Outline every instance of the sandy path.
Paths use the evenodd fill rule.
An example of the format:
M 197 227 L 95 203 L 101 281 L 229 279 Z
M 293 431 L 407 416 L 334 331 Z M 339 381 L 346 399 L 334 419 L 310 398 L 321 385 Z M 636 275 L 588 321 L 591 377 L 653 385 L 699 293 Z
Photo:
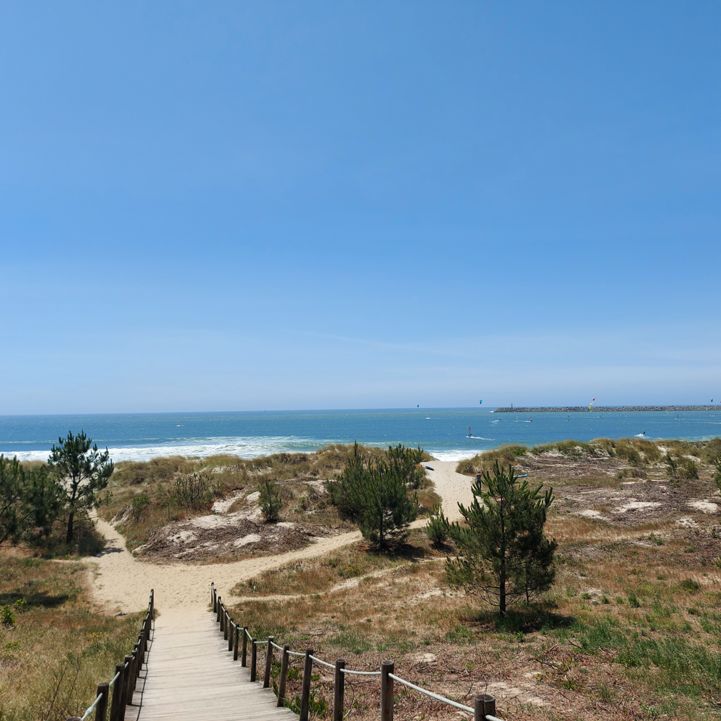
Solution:
M 128 612 L 141 610 L 146 606 L 149 589 L 154 587 L 159 609 L 163 611 L 199 610 L 208 603 L 210 582 L 214 581 L 227 601 L 239 600 L 231 596 L 230 589 L 239 582 L 293 561 L 321 556 L 361 539 L 361 534 L 357 531 L 319 539 L 304 548 L 276 555 L 271 555 L 229 563 L 200 565 L 183 563 L 165 564 L 149 563 L 136 558 L 127 550 L 124 540 L 111 524 L 97 518 L 98 530 L 108 539 L 107 548 L 103 555 L 90 560 L 93 570 L 92 588 L 97 601 L 107 608 Z M 470 499 L 470 479 L 455 472 L 456 462 L 433 461 L 427 464 L 434 470 L 426 470 L 443 500 L 443 511 L 451 520 L 458 517 L 457 502 L 467 503 Z M 421 527 L 427 522 L 423 519 L 414 523 L 411 527 Z

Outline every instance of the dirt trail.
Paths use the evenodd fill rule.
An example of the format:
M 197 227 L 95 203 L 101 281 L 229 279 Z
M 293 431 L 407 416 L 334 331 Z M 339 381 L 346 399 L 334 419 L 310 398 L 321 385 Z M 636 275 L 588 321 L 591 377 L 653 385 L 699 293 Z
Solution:
M 200 565 L 188 563 L 159 564 L 146 562 L 136 558 L 127 550 L 124 540 L 111 524 L 97 518 L 97 528 L 107 540 L 106 551 L 99 557 L 90 559 L 94 572 L 92 587 L 96 600 L 102 605 L 113 610 L 128 612 L 143 610 L 149 589 L 154 587 L 159 609 L 166 611 L 203 608 L 208 602 L 210 581 L 215 582 L 225 600 L 232 602 L 236 600 L 228 591 L 239 582 L 293 561 L 321 556 L 360 540 L 362 535 L 357 531 L 319 539 L 302 549 L 229 563 Z M 428 465 L 434 469 L 427 471 L 443 501 L 443 510 L 449 518 L 457 518 L 457 501 L 466 502 L 470 501 L 470 479 L 455 472 L 456 462 L 431 461 Z M 423 519 L 414 523 L 411 527 L 421 527 L 427 522 Z

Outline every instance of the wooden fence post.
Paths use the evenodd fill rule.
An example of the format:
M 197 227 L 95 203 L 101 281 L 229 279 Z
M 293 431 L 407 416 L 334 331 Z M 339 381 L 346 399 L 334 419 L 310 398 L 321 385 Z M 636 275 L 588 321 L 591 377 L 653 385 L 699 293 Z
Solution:
M 149 606 L 151 617 L 152 619 L 154 612 L 154 589 L 151 589 L 150 596 L 150 601 Z
M 98 685 L 96 692 L 96 696 L 102 696 L 96 707 L 95 716 L 95 721 L 106 721 L 108 703 L 109 689 L 109 683 L 102 683 Z
M 273 656 L 273 648 L 272 644 L 275 637 L 270 636 L 267 641 L 266 656 L 264 675 L 263 688 L 270 688 L 271 670 Z
M 221 596 L 218 596 L 217 601 L 216 618 L 216 622 L 220 622 L 221 614 L 222 601 Z
M 288 672 L 289 662 L 289 645 L 284 645 L 282 654 L 281 667 L 278 689 L 278 697 L 277 706 L 282 707 L 284 704 Z
M 210 600 L 213 611 L 215 611 L 215 587 L 214 582 L 211 582 L 210 589 L 210 594 L 211 600 Z
M 496 705 L 494 697 L 487 694 L 480 695 L 477 695 L 474 700 L 474 721 L 485 721 L 487 715 L 491 715 L 495 716 L 496 712 Z
M 241 667 L 247 667 L 247 643 L 248 637 L 247 630 L 247 626 L 244 626 L 242 630 L 243 635 L 242 642 Z
M 224 621 L 223 626 L 224 638 L 227 642 L 229 627 L 228 629 L 229 623 L 229 614 L 226 610 L 224 613 Z
M 228 627 L 227 631 L 228 646 L 227 650 L 231 652 L 233 645 L 234 625 L 235 625 L 231 618 L 229 617 Z
M 335 661 L 334 686 L 334 694 L 333 717 L 333 721 L 343 721 L 344 699 L 344 685 L 345 675 L 342 670 L 345 669 L 346 663 L 342 658 Z
M 308 648 L 305 653 L 303 677 L 302 681 L 301 704 L 300 708 L 299 721 L 308 721 L 309 715 L 309 708 L 310 692 L 313 662 L 312 658 L 313 650 Z
M 393 680 L 390 676 L 394 671 L 394 663 L 390 661 L 383 661 L 381 669 L 381 721 L 393 721 L 394 699 L 394 684 Z
M 251 642 L 251 660 L 250 677 L 250 681 L 252 682 L 256 681 L 257 673 L 257 640 L 253 639 Z
M 239 640 L 240 630 L 239 625 L 235 624 L 234 636 L 233 651 L 233 660 L 236 661 L 238 660 L 239 648 Z
M 132 686 L 131 688 L 132 680 L 132 655 L 125 655 L 125 668 L 123 696 L 123 715 L 126 706 L 132 702 Z
M 118 709 L 120 701 L 120 691 L 122 684 L 122 673 L 123 665 L 116 665 L 115 670 L 115 674 L 117 678 L 114 685 L 113 692 L 110 714 L 110 721 L 118 721 Z

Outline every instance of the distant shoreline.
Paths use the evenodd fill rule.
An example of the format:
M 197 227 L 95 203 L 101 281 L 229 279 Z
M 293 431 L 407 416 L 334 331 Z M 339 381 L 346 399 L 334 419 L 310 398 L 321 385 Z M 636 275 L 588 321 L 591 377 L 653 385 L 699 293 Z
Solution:
M 558 407 L 550 406 L 528 407 L 500 407 L 495 409 L 494 413 L 579 413 L 598 412 L 602 413 L 617 412 L 671 412 L 712 411 L 721 412 L 721 405 L 670 405 L 662 406 L 570 406 Z

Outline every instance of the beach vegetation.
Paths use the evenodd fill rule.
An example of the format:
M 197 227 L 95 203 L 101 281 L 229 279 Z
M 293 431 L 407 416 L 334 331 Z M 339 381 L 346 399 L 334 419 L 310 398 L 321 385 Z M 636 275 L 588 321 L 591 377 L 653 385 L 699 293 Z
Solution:
M 208 508 L 213 498 L 213 491 L 208 474 L 203 472 L 192 472 L 187 474 L 184 474 L 175 479 L 172 496 L 172 500 L 178 507 L 189 510 L 204 510 Z
M 439 549 L 445 547 L 449 537 L 449 522 L 440 507 L 437 507 L 429 517 L 426 529 L 426 533 L 433 547 Z
M 339 478 L 327 484 L 332 501 L 342 516 L 357 524 L 363 536 L 378 548 L 386 549 L 389 544 L 401 541 L 406 535 L 409 524 L 417 517 L 419 509 L 417 494 L 425 475 L 420 465 L 422 454 L 421 450 L 407 448 L 401 445 L 391 447 L 381 456 L 367 454 L 356 444 Z
M 94 700 L 97 683 L 112 678 L 115 665 L 132 646 L 140 619 L 138 614 L 112 615 L 96 610 L 87 592 L 87 568 L 82 564 L 71 561 L 60 564 L 54 561 L 31 557 L 24 548 L 8 549 L 0 549 L 0 667 L 0 718 L 4 721 L 52 721 L 76 716 Z
M 260 494 L 259 498 L 260 506 L 264 519 L 268 523 L 276 523 L 280 518 L 280 514 L 282 507 L 282 500 L 279 487 L 275 481 L 268 479 L 261 484 L 259 492 Z
M 675 481 L 684 480 L 693 480 L 699 478 L 699 471 L 697 463 L 693 459 L 686 456 L 681 456 L 675 455 L 671 452 L 667 452 L 664 458 L 664 460 L 670 479 Z
M 62 505 L 62 489 L 44 464 L 25 467 L 14 458 L 10 459 L 0 455 L 0 543 L 7 540 L 16 543 L 22 540 L 37 544 L 46 544 L 55 522 L 61 513 Z
M 548 511 L 553 501 L 552 489 L 543 490 L 542 486 L 531 486 L 526 478 L 520 478 L 511 466 L 504 467 L 497 463 L 491 471 L 484 471 L 472 486 L 473 500 L 469 507 L 459 503 L 459 509 L 465 524 L 454 523 L 449 526 L 450 536 L 458 548 L 458 556 L 447 561 L 447 577 L 452 586 L 461 587 L 473 593 L 478 593 L 498 609 L 499 616 L 505 616 L 509 604 L 514 598 L 523 597 L 529 604 L 532 597 L 549 589 L 555 577 L 554 556 L 557 545 L 555 541 L 548 539 L 544 532 Z
M 65 438 L 59 438 L 57 445 L 53 445 L 48 462 L 49 467 L 57 477 L 65 493 L 66 529 L 66 544 L 70 545 L 74 539 L 74 526 L 76 513 L 95 509 L 100 503 L 100 492 L 106 488 L 114 467 L 107 450 L 99 451 L 97 445 L 82 431 L 75 435 L 70 430 Z

